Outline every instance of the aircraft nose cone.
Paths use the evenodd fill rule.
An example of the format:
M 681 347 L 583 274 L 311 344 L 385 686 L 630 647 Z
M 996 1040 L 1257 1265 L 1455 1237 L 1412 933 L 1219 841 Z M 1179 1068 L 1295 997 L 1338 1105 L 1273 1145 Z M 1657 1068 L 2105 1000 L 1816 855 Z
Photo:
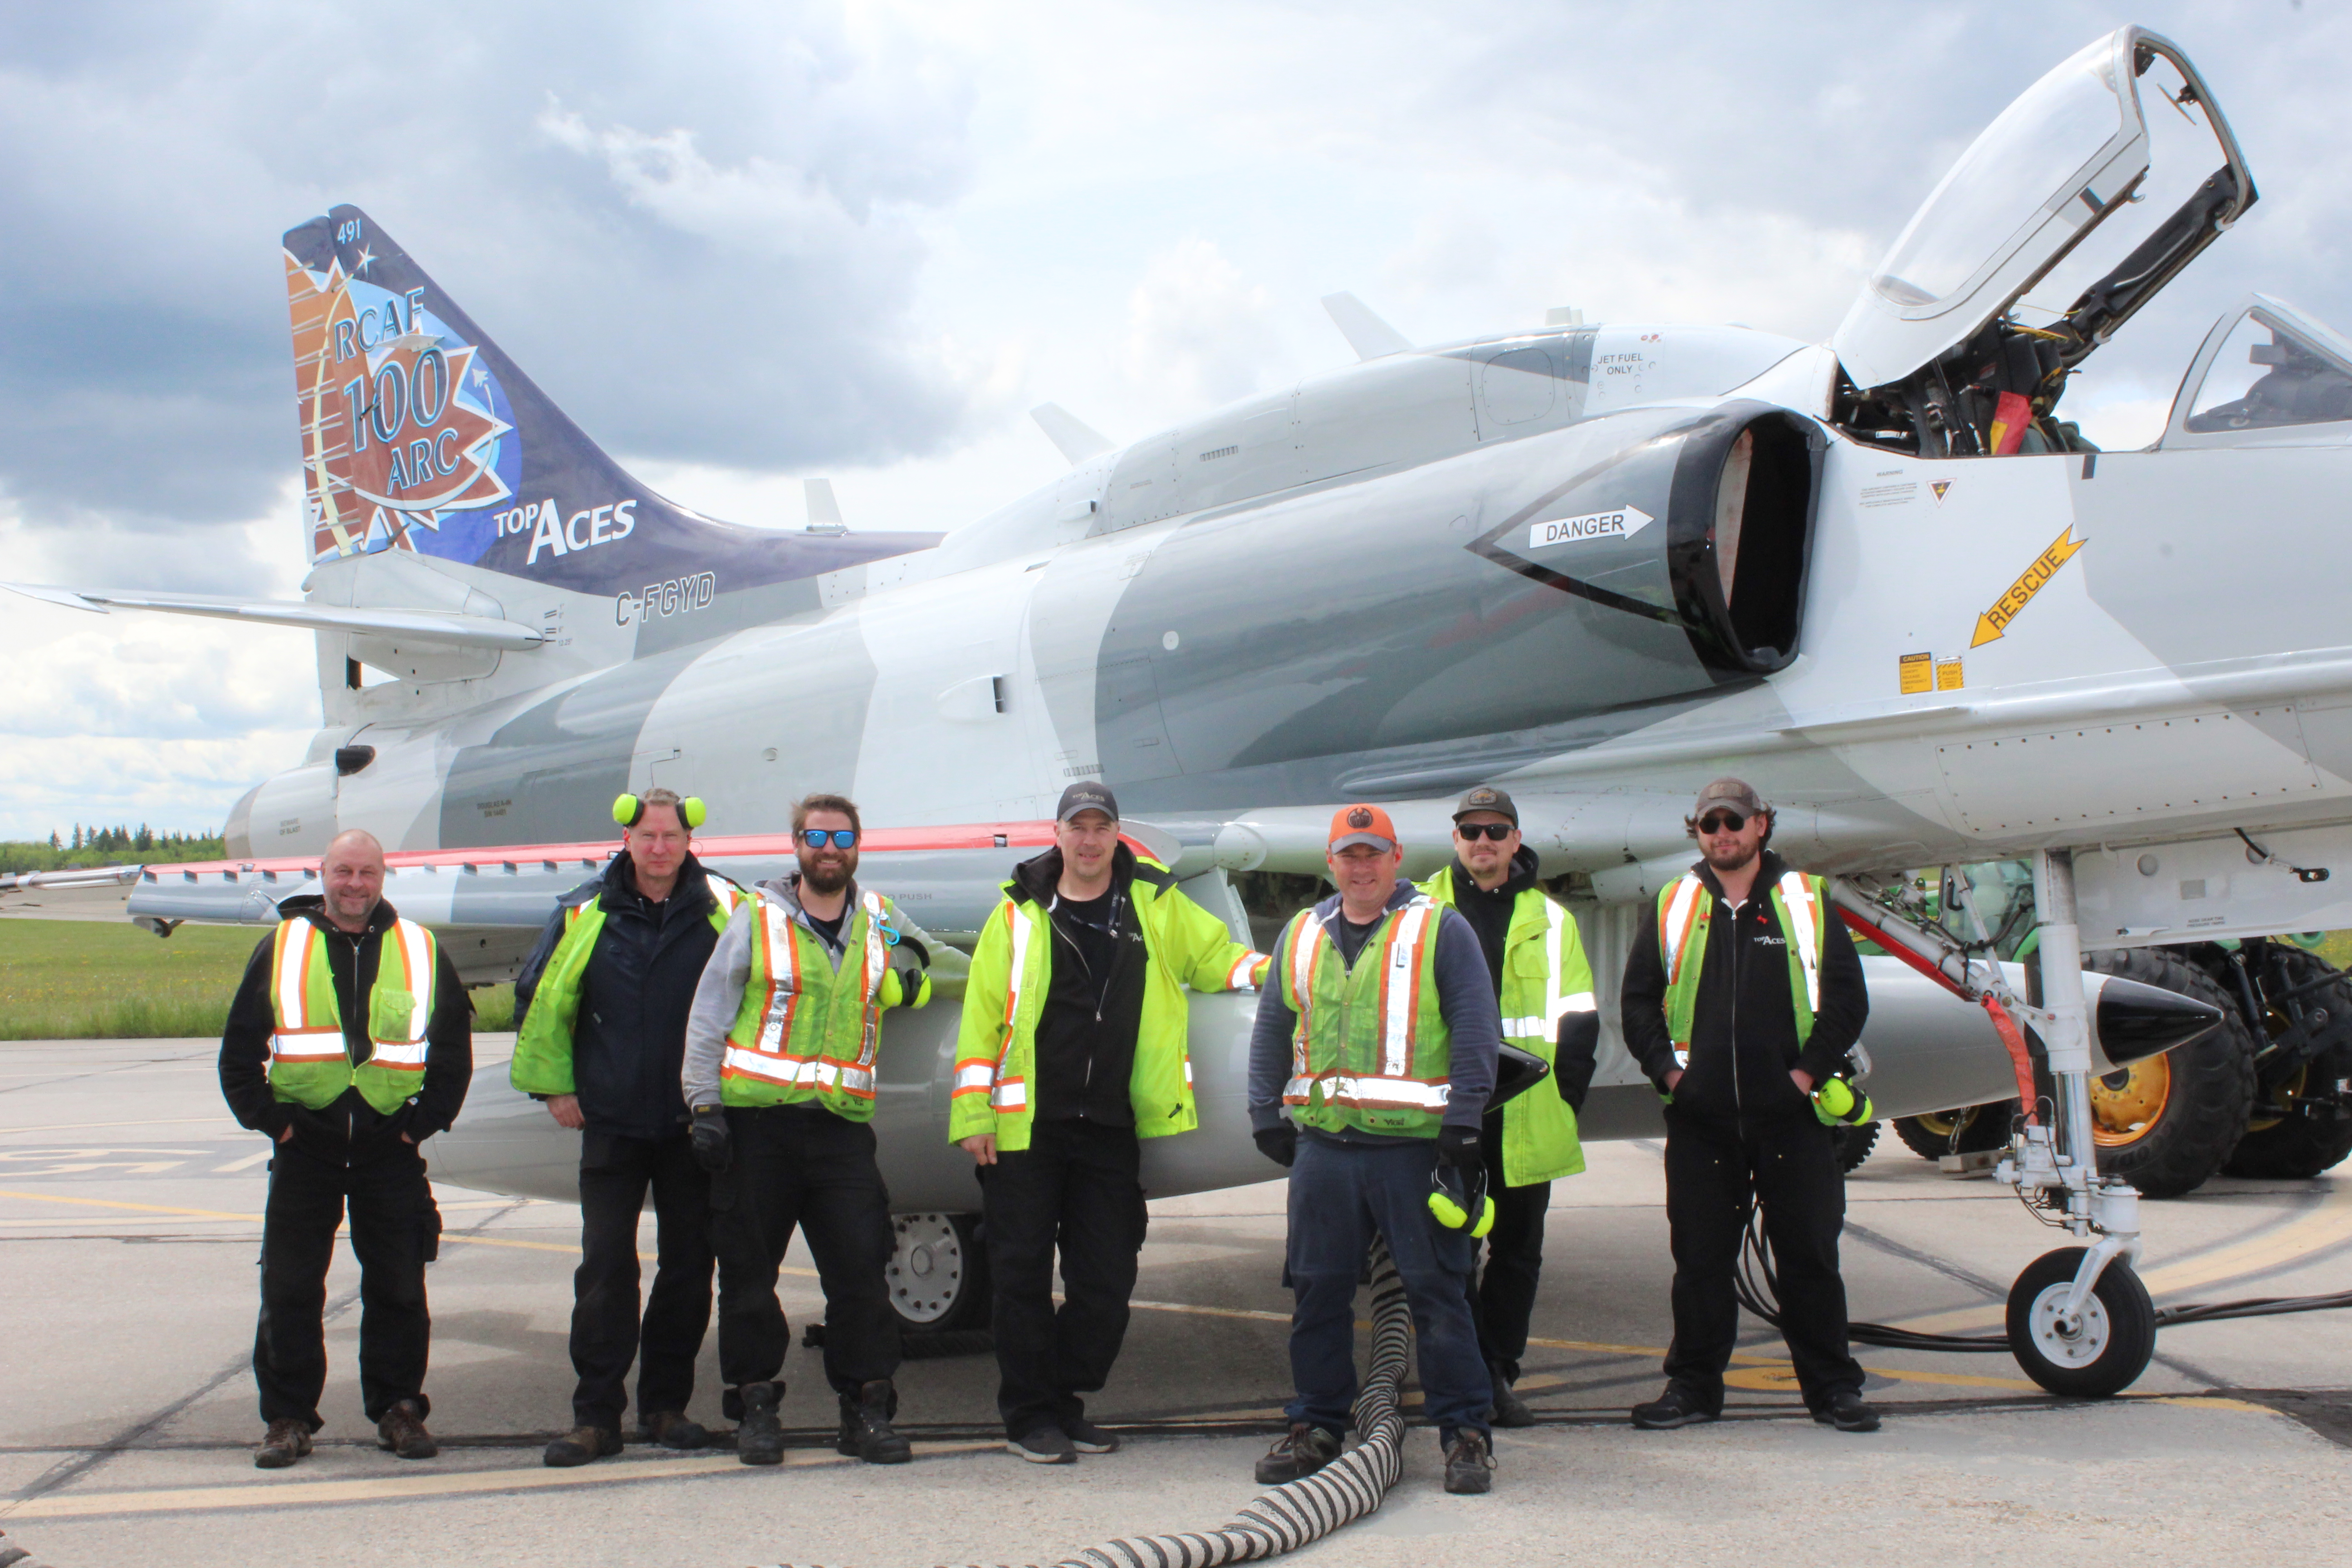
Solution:
M 2200 1039 L 2221 1024 L 2221 1010 L 2204 1001 L 2172 991 L 2119 977 L 2109 977 L 2102 986 L 2094 1011 L 2098 1045 L 2108 1061 L 2120 1067 Z

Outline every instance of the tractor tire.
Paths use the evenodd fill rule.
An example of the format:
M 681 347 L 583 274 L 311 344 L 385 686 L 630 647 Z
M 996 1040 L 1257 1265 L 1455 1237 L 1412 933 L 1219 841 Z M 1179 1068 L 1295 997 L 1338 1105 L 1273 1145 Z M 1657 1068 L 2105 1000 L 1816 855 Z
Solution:
M 1839 1125 L 1830 1129 L 1833 1149 L 1842 1173 L 1850 1174 L 1866 1160 L 1874 1148 L 1880 1134 L 1881 1123 L 1875 1120 L 1854 1125 Z
M 2275 1180 L 2309 1179 L 2329 1170 L 2352 1154 L 2352 1118 L 2336 1120 L 2333 1095 L 2305 1110 L 2304 1092 L 2306 1082 L 2314 1087 L 2314 1101 L 2336 1079 L 2352 1075 L 2352 982 L 2338 975 L 2335 982 L 2299 999 L 2305 1008 L 2324 1009 L 2326 1021 L 2317 1025 L 2318 1037 L 2327 1043 L 2325 1049 L 2302 1070 L 2265 1098 L 2291 1112 L 2284 1117 L 2255 1118 L 2222 1169 L 2232 1176 Z M 2290 951 L 2283 955 L 2288 986 L 2294 989 L 2339 972 L 2315 954 Z
M 2235 1000 L 2202 970 L 2159 948 L 2099 950 L 2084 954 L 2084 968 L 2177 992 L 2214 1005 L 2223 1014 L 2219 1026 L 2202 1038 L 2090 1080 L 2097 1163 L 2103 1173 L 2128 1180 L 2145 1197 L 2168 1198 L 2184 1195 L 2221 1171 L 2245 1134 L 2256 1093 L 2255 1041 Z
M 1915 1153 L 1933 1162 L 1946 1154 L 1987 1152 L 2007 1146 L 2017 1105 L 2011 1100 L 1895 1119 L 1893 1125 L 1897 1137 Z M 1955 1122 L 1960 1124 L 1957 1144 L 1952 1136 Z

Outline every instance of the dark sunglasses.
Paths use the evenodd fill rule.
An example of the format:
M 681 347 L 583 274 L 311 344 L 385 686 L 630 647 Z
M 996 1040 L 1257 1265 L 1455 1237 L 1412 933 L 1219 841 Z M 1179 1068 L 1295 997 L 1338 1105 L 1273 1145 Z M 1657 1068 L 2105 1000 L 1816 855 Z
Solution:
M 829 840 L 836 847 L 845 849 L 856 847 L 860 834 L 856 829 L 841 830 L 803 829 L 799 836 L 801 842 L 810 849 L 823 849 Z
M 1500 843 L 1505 840 L 1516 828 L 1513 825 L 1502 823 L 1473 824 L 1457 822 L 1454 831 L 1466 842 L 1475 842 L 1483 837 Z
M 1701 834 L 1712 834 L 1723 831 L 1738 832 L 1743 830 L 1749 818 L 1735 812 L 1722 811 L 1710 814 L 1700 820 L 1697 826 Z

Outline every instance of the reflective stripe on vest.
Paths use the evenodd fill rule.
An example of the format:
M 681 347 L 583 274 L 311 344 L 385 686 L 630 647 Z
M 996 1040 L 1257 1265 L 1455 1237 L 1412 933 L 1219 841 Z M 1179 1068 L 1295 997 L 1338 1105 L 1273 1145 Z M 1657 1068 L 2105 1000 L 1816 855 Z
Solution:
M 1558 902 L 1546 897 L 1543 900 L 1547 927 L 1545 939 L 1546 970 L 1544 1013 L 1540 1016 L 1528 1016 L 1502 1019 L 1502 1034 L 1507 1038 L 1537 1037 L 1548 1039 L 1555 1038 L 1560 1020 L 1570 1013 L 1597 1011 L 1596 994 L 1589 990 L 1565 994 L 1561 989 L 1560 942 L 1569 914 Z
M 309 1015 L 311 963 L 326 964 L 322 934 L 304 921 L 281 922 L 275 935 L 273 996 L 278 1016 L 269 1050 L 273 1063 L 312 1063 L 349 1059 L 339 1018 L 331 1005 L 324 1009 L 325 1018 L 314 1022 Z
M 1686 1068 L 1695 1015 L 1696 973 L 1689 966 L 1702 962 L 1709 893 L 1696 873 L 1686 873 L 1661 897 L 1659 939 L 1666 982 L 1665 1011 L 1676 1064 Z M 1785 913 L 1792 1001 L 1801 1045 L 1810 1036 L 1811 1020 L 1818 1014 L 1823 915 L 1811 877 L 1790 869 L 1771 885 L 1770 892 Z M 1675 1036 L 1675 1014 L 1682 1010 L 1682 1034 Z
M 282 921 L 276 934 L 273 962 L 275 1026 L 269 1046 L 272 1064 L 302 1065 L 349 1060 L 340 1012 L 328 975 L 325 933 L 306 921 Z M 367 1065 L 422 1074 L 430 1047 L 425 1037 L 432 1011 L 436 970 L 433 938 L 417 923 L 401 918 L 385 929 L 380 942 L 378 972 L 367 1005 L 367 1032 L 373 1047 Z M 394 982 L 393 988 L 409 993 L 411 1005 L 400 1035 L 377 1035 L 373 994 Z M 310 988 L 315 981 L 322 985 L 326 1006 L 313 1008 Z M 396 976 L 388 967 L 397 960 Z
M 1010 896 L 1000 906 L 1007 925 L 1010 952 L 1005 1000 L 995 1056 L 966 1058 L 957 1062 L 950 1098 L 972 1094 L 985 1095 L 995 1111 L 1024 1111 L 1028 1104 L 1024 1079 L 1001 1077 L 1014 1040 L 1034 927 L 1032 920 Z
M 868 1100 L 876 1094 L 874 1064 L 878 1042 L 877 998 L 887 965 L 883 909 L 877 893 L 861 892 L 859 906 L 866 919 L 859 985 L 863 1026 L 855 1059 L 793 1052 L 793 1021 L 805 998 L 800 952 L 792 915 L 774 901 L 761 900 L 754 960 L 766 985 L 751 1045 L 743 1045 L 730 1033 L 722 1060 L 721 1075 L 750 1078 L 783 1088 L 841 1091 Z

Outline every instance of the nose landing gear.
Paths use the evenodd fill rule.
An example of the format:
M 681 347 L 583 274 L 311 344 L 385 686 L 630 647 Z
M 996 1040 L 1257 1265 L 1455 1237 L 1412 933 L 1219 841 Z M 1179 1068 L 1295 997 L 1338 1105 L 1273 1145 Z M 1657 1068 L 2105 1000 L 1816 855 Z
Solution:
M 2150 1296 L 2134 1270 L 2119 1259 L 2107 1261 L 2078 1304 L 2071 1304 L 2092 1249 L 2076 1247 L 2053 1249 L 2036 1259 L 2016 1279 L 2007 1300 L 2006 1323 L 2010 1352 L 2036 1384 L 2055 1394 L 2076 1397 L 2106 1397 L 2130 1385 L 2145 1369 L 2153 1353 L 2158 1321 Z

